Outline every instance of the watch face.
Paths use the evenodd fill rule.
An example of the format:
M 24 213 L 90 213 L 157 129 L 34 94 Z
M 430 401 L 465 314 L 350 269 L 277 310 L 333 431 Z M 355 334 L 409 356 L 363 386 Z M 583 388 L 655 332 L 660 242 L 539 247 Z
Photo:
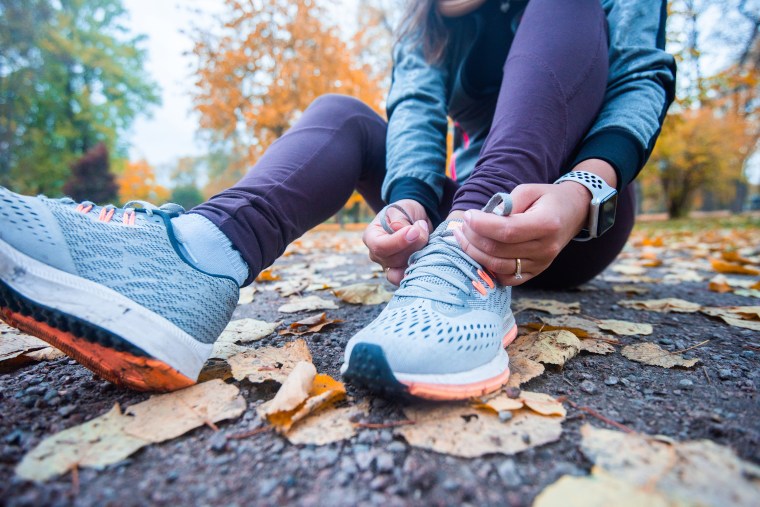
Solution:
M 602 235 L 605 232 L 611 228 L 615 221 L 617 198 L 617 192 L 613 192 L 602 201 L 599 208 L 599 212 L 597 230 L 597 237 Z

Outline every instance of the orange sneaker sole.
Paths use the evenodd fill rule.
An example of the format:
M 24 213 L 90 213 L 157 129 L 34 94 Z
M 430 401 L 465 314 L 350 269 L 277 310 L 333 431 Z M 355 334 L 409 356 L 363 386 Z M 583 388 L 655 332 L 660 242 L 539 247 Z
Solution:
M 192 385 L 196 382 L 167 364 L 156 359 L 134 355 L 128 352 L 115 350 L 55 328 L 30 316 L 23 315 L 4 307 L 0 309 L 0 316 L 10 325 L 39 338 L 54 346 L 99 376 L 117 385 L 140 391 L 173 391 Z

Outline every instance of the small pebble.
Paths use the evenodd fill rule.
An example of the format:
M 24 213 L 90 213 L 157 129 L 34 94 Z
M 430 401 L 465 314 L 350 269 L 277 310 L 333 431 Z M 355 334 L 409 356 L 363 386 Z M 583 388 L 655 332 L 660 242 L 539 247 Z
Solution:
M 513 416 L 512 412 L 508 410 L 503 410 L 498 413 L 499 418 L 502 423 L 507 422 L 511 420 Z
M 505 392 L 509 398 L 514 399 L 518 398 L 520 396 L 521 392 L 520 388 L 514 387 L 509 387 L 505 389 Z
M 375 462 L 376 469 L 378 473 L 389 473 L 393 471 L 394 467 L 394 460 L 392 455 L 388 453 L 381 453 L 376 457 Z
M 396 453 L 405 452 L 406 450 L 406 445 L 403 443 L 399 441 L 395 441 L 391 443 L 385 448 L 390 452 Z
M 219 431 L 217 431 L 210 437 L 209 442 L 209 446 L 212 451 L 219 453 L 221 453 L 225 451 L 227 447 L 227 439 L 225 434 Z
M 693 381 L 692 381 L 689 379 L 681 379 L 678 384 L 681 388 L 689 388 L 693 386 Z
M 721 380 L 726 380 L 730 379 L 734 376 L 733 375 L 730 369 L 725 369 L 725 368 L 720 370 L 719 369 L 718 376 Z
M 72 413 L 76 410 L 76 406 L 74 405 L 66 405 L 59 408 L 58 408 L 57 412 L 60 416 L 65 417 L 69 416 Z
M 619 379 L 615 376 L 611 376 L 604 380 L 604 382 L 605 384 L 610 386 L 615 385 L 619 382 Z
M 667 338 L 662 338 L 658 340 L 660 344 L 667 345 L 672 345 L 673 343 L 673 341 L 671 339 Z
M 746 350 L 741 353 L 741 355 L 742 357 L 750 359 L 755 357 L 755 352 L 751 350 Z
M 588 394 L 594 395 L 598 392 L 597 388 L 595 384 L 589 380 L 584 380 L 579 384 L 580 390 Z

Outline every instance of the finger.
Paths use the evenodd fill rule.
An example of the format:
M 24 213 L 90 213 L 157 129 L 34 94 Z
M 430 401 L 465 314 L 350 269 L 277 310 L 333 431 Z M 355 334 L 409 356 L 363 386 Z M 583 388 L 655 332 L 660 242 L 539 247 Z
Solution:
M 398 268 L 389 268 L 386 272 L 386 277 L 391 284 L 398 286 L 404 277 L 405 267 L 400 267 Z
M 462 249 L 466 253 L 474 260 L 493 273 L 502 284 L 507 285 L 518 285 L 524 282 L 514 277 L 517 270 L 516 258 L 500 258 L 492 256 L 482 251 L 470 243 L 464 235 L 459 231 L 455 230 L 454 234 Z M 533 274 L 542 271 L 547 266 L 542 266 L 535 262 L 529 258 L 521 258 L 521 274 L 524 278 Z
M 485 237 L 477 233 L 466 224 L 459 230 L 471 244 L 487 254 L 495 257 L 510 258 L 520 257 L 540 258 L 544 252 L 545 248 L 544 242 L 536 240 L 512 244 L 499 242 L 493 239 Z
M 390 227 L 395 231 L 397 231 L 406 226 L 413 225 L 401 211 L 394 207 L 388 207 L 386 211 L 386 219 Z
M 512 215 L 504 217 L 476 210 L 469 210 L 464 214 L 465 227 L 470 228 L 474 234 L 505 244 L 515 244 L 538 240 L 544 236 L 543 228 L 527 214 Z
M 531 207 L 546 191 L 546 185 L 540 184 L 522 184 L 524 185 L 519 185 L 509 194 L 512 199 L 512 215 L 523 213 Z
M 386 233 L 381 227 L 368 232 L 365 242 L 369 249 L 371 259 L 384 265 L 394 267 L 405 266 L 409 256 L 427 244 L 428 238 L 427 226 L 421 220 L 412 225 L 407 226 L 391 234 Z

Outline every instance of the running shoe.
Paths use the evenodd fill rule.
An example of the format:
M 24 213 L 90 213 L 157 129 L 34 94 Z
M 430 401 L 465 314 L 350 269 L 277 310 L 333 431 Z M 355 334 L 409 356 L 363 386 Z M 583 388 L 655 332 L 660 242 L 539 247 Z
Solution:
M 511 287 L 499 285 L 494 277 L 460 248 L 452 232 L 463 223 L 458 220 L 449 220 L 442 223 L 432 234 L 426 247 L 412 255 L 403 280 L 391 300 L 378 317 L 353 337 L 347 345 L 342 372 L 347 381 L 364 386 L 377 393 L 393 396 L 402 395 L 437 400 L 465 399 L 495 391 L 505 384 L 509 377 L 509 360 L 505 348 L 516 337 L 517 329 L 510 307 Z M 507 194 L 497 194 L 483 210 L 506 215 L 511 211 L 511 200 Z
M 154 206 L 136 201 L 120 209 L 110 205 L 101 207 L 89 202 L 77 203 L 72 200 L 21 196 L 0 187 L 0 316 L 9 324 L 48 342 L 102 377 L 117 384 L 139 390 L 171 391 L 193 384 L 212 349 L 214 342 L 230 319 L 238 298 L 238 285 L 233 279 L 201 272 L 189 263 L 182 253 L 170 220 L 184 211 L 179 205 Z

